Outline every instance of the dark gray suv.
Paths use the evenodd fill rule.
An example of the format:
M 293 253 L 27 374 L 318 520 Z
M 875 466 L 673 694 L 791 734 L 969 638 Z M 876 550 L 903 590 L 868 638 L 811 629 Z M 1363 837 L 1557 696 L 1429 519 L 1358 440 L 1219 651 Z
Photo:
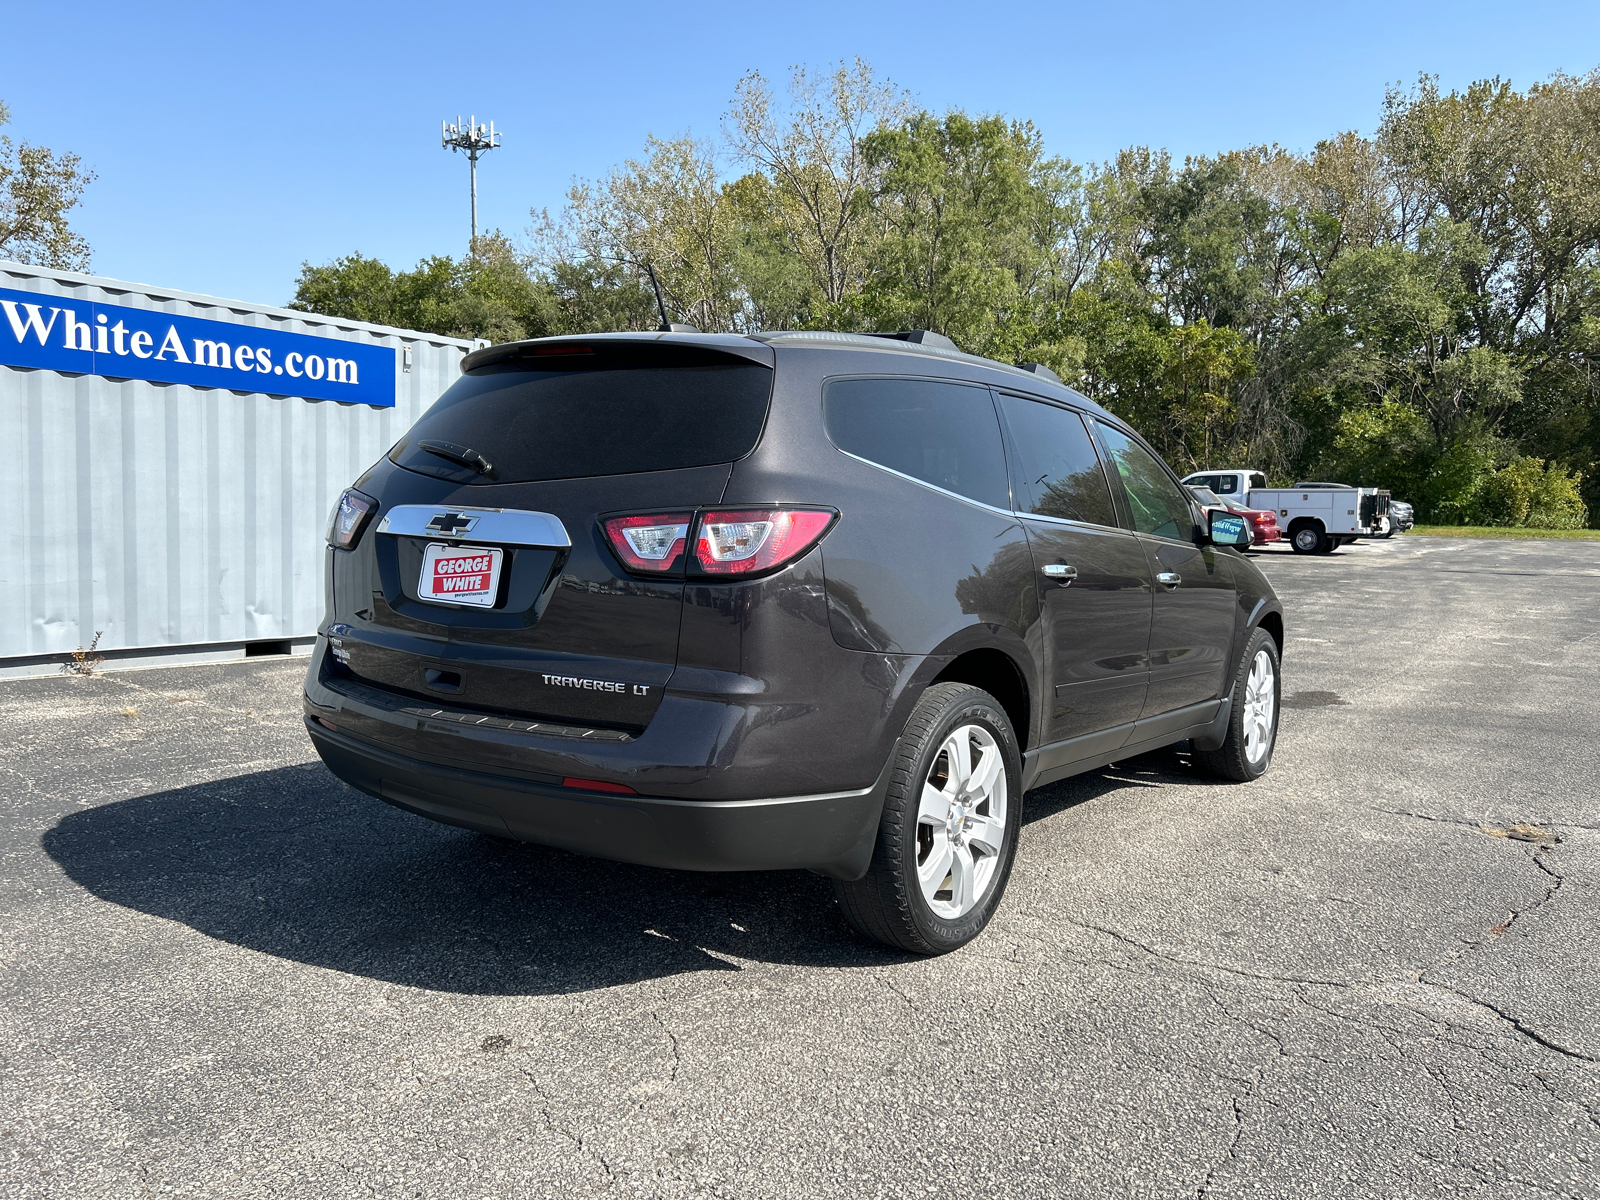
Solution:
M 1027 789 L 1186 739 L 1203 769 L 1243 782 L 1268 770 L 1277 730 L 1282 607 L 1259 570 L 1234 550 L 1252 539 L 1241 518 L 1201 507 L 1129 427 L 1037 367 L 1017 368 L 963 354 L 936 335 L 813 334 L 623 334 L 529 341 L 478 350 L 463 362 L 463 376 L 339 502 L 329 530 L 327 612 L 304 689 L 307 728 L 323 760 L 341 778 L 384 801 L 459 826 L 619 860 L 695 871 L 806 868 L 832 877 L 845 917 L 864 934 L 917 953 L 940 953 L 964 944 L 985 927 L 1006 888 Z

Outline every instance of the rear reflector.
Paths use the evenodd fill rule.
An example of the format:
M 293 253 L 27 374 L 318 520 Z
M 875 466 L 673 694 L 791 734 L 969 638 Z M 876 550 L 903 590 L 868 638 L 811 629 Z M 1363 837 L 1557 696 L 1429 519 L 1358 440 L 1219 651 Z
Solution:
M 603 525 L 608 540 L 614 551 L 628 570 L 641 573 L 662 574 L 673 572 L 681 568 L 692 512 L 680 512 L 606 518 Z
M 638 794 L 635 789 L 628 786 L 610 782 L 570 777 L 566 777 L 561 781 L 564 787 L 610 793 L 634 795 Z
M 832 509 L 773 509 L 713 511 L 701 513 L 697 532 L 693 566 L 698 572 L 715 575 L 748 575 L 777 569 L 794 561 L 810 550 L 830 527 L 838 514 Z

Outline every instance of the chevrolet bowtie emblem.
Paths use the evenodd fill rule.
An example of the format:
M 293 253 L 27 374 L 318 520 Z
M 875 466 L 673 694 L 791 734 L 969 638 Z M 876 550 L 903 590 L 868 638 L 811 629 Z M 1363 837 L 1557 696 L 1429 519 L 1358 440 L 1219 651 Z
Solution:
M 427 524 L 426 528 L 447 536 L 451 536 L 471 530 L 478 520 L 476 515 L 471 516 L 457 512 L 443 512 L 435 515 Z

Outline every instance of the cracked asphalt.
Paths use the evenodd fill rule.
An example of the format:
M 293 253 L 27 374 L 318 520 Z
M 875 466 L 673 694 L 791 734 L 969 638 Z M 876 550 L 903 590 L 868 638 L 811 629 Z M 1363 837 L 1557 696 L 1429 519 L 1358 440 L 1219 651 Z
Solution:
M 1261 555 L 1288 608 L 1284 727 L 1272 773 L 1251 786 L 1204 781 L 1177 750 L 1153 754 L 1031 793 L 1011 891 L 986 936 L 961 953 L 918 961 L 855 940 L 832 905 L 827 881 L 803 873 L 705 877 L 600 862 L 427 823 L 339 785 L 316 761 L 299 722 L 300 659 L 0 683 L 0 1194 L 9 1197 L 1225 1197 L 1600 1196 L 1600 600 L 1600 547 L 1590 543 L 1401 539 L 1314 558 Z

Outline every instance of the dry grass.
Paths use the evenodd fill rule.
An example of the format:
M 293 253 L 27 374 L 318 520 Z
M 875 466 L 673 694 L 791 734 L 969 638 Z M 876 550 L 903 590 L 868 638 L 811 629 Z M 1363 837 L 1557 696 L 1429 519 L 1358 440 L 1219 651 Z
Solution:
M 131 706 L 125 706 L 120 709 L 120 715 L 125 718 L 132 719 L 136 718 L 139 714 L 139 710 L 137 706 L 129 705 Z
M 1512 527 L 1440 526 L 1424 526 L 1418 525 L 1402 536 L 1451 537 L 1493 539 L 1519 539 L 1600 540 L 1600 530 L 1592 529 L 1558 530 Z

